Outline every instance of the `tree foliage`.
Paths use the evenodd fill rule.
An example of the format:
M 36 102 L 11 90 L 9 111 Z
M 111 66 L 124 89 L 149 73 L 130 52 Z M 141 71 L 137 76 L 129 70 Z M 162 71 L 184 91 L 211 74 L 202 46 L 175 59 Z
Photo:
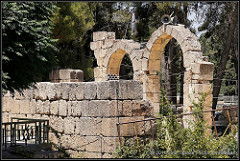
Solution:
M 56 63 L 56 59 L 53 53 L 56 48 L 51 44 L 55 41 L 51 35 L 51 31 L 52 23 L 49 18 L 52 14 L 52 12 L 55 8 L 54 3 L 42 2 L 2 2 L 2 22 L 3 60 L 2 59 L 3 67 L 3 86 L 4 90 L 8 90 L 13 91 L 14 89 L 21 90 L 36 82 L 48 79 L 48 74 L 50 70 Z
M 55 53 L 55 54 L 59 60 L 59 65 L 55 68 L 66 68 L 81 69 L 84 71 L 84 75 L 86 80 L 93 77 L 93 69 L 92 67 L 93 57 L 88 53 L 91 36 L 89 32 L 93 27 L 94 23 L 94 19 L 93 10 L 91 7 L 90 3 L 84 2 L 57 2 L 57 9 L 51 18 L 54 24 L 54 28 L 52 30 L 54 38 L 58 39 L 58 41 L 55 45 L 59 48 L 59 51 Z
M 215 109 L 217 104 L 218 98 L 220 91 L 225 94 L 237 94 L 237 91 L 230 87 L 238 82 L 230 82 L 222 81 L 223 78 L 232 78 L 236 80 L 238 76 L 238 68 L 237 70 L 238 62 L 238 48 L 235 46 L 238 46 L 238 36 L 237 38 L 238 28 L 237 22 L 238 20 L 238 2 L 211 2 L 207 3 L 205 2 L 201 2 L 206 6 L 205 19 L 203 25 L 199 27 L 199 30 L 205 30 L 207 31 L 205 35 L 203 35 L 202 39 L 204 51 L 204 54 L 210 56 L 210 61 L 213 61 L 215 63 L 215 67 L 213 85 L 213 103 L 212 108 Z M 226 88 L 224 87 L 230 85 L 230 86 Z M 235 71 L 235 74 L 232 72 Z

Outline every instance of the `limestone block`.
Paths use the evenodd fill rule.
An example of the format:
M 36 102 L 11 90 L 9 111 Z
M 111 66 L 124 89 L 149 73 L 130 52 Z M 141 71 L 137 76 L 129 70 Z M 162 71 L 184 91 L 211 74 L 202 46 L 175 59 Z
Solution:
M 68 100 L 77 100 L 77 95 L 76 97 L 77 94 L 81 96 L 82 96 L 82 100 L 83 98 L 83 90 L 78 89 L 79 84 L 82 88 L 81 83 L 76 82 L 74 83 L 69 84 L 69 88 L 68 93 L 69 91 L 68 96 Z
M 59 105 L 59 115 L 62 116 L 67 116 L 67 108 L 68 110 L 67 106 L 67 102 L 64 100 L 59 100 L 58 104 L 59 102 L 58 107 Z
M 160 103 L 158 102 L 154 102 L 150 103 L 152 104 L 154 116 L 157 116 L 159 113 L 159 109 Z
M 184 83 L 191 83 L 193 79 L 192 78 L 192 69 L 190 68 L 186 68 L 184 72 Z
M 143 97 L 142 93 L 143 93 L 142 85 L 140 81 L 137 81 L 119 80 L 119 99 L 142 99 Z
M 70 73 L 70 79 L 75 80 L 77 81 L 75 82 L 83 82 L 84 74 L 83 76 L 83 71 L 79 69 L 78 70 L 74 69 L 72 69 L 72 71 Z
M 71 71 L 72 73 L 72 69 L 61 69 L 57 71 L 59 72 L 59 78 L 57 79 L 70 79 L 71 78 L 70 75 Z
M 167 25 L 166 28 L 165 33 L 169 34 L 167 35 L 172 35 L 173 27 L 172 25 Z
M 57 132 L 58 133 L 63 133 L 63 131 L 65 131 L 66 122 L 68 121 L 64 122 L 66 121 L 64 120 L 60 117 L 54 116 L 50 116 L 49 123 L 49 124 L 53 130 Z M 71 131 L 71 128 L 66 129 L 69 130 L 70 129 Z M 71 127 L 73 125 L 72 123 Z M 66 131 L 68 132 L 70 131 Z
M 99 58 L 104 59 L 106 59 L 107 53 L 109 49 L 101 49 L 99 54 Z M 111 48 L 110 47 L 110 49 L 111 49 Z M 112 53 L 111 52 L 111 54 L 112 54 Z
M 97 84 L 94 82 L 83 82 L 85 83 L 84 86 L 84 99 L 90 99 L 88 100 L 96 99 L 97 95 Z
M 8 112 L 2 112 L 2 121 L 3 123 L 8 122 L 10 122 L 10 117 Z
M 21 114 L 27 114 L 31 112 L 30 109 L 30 101 L 28 100 L 22 100 L 20 101 L 19 102 L 19 110 Z
M 183 56 L 184 68 L 189 68 L 191 63 L 193 63 L 197 61 L 200 61 L 202 56 L 202 52 L 198 51 L 186 51 L 188 52 L 183 52 Z
M 102 128 L 101 123 L 102 125 L 102 119 L 99 117 L 81 117 L 77 119 L 76 118 L 76 123 L 75 134 L 84 135 L 99 135 L 101 132 Z
M 58 89 L 56 84 L 58 83 L 51 83 L 47 84 L 47 85 L 45 89 L 46 94 L 47 98 L 47 99 L 52 100 L 56 100 L 57 98 L 57 93 L 56 92 Z
M 86 139 L 88 143 L 86 147 L 86 151 L 91 152 L 101 152 L 101 147 L 102 149 L 101 144 L 101 138 L 98 136 L 88 136 L 84 138 Z
M 76 122 L 75 118 L 71 117 L 66 117 L 65 119 L 64 117 L 63 123 L 64 133 L 67 134 L 74 134 L 75 126 L 76 126 Z
M 11 97 L 4 96 L 3 98 L 2 96 L 2 110 L 3 112 L 7 112 L 11 111 L 11 109 L 9 105 L 12 100 L 13 102 L 13 98 Z
M 113 39 L 106 39 L 102 41 L 102 46 L 100 46 L 104 49 L 112 47 L 115 42 L 115 40 Z
M 117 137 L 103 137 L 102 140 L 102 152 L 107 153 L 105 152 L 110 153 L 115 153 L 116 149 L 117 146 L 118 148 L 119 142 L 119 138 Z M 124 140 L 123 136 L 122 138 L 121 136 L 121 140 Z
M 71 89 L 71 85 L 74 83 L 70 83 L 66 82 L 67 83 L 63 82 L 65 83 L 61 83 L 61 90 L 60 88 L 61 91 L 62 99 L 67 100 L 69 100 L 69 94 Z
M 108 112 L 107 113 L 107 109 L 104 115 L 106 115 L 108 117 L 123 116 L 124 116 L 123 111 L 123 101 L 117 100 L 112 100 L 110 103 L 110 107 Z
M 93 117 L 97 117 L 97 116 L 101 117 L 105 117 L 114 116 L 115 109 L 114 106 L 111 105 L 111 101 L 107 100 L 91 100 L 93 101 L 89 101 L 88 108 L 88 116 Z M 117 109 L 116 110 L 117 112 Z
M 59 141 L 60 142 L 57 136 L 57 134 L 50 132 L 49 133 L 49 141 L 55 144 L 59 145 Z
M 194 87 L 195 93 L 200 94 L 205 93 L 210 94 L 212 92 L 212 88 L 210 84 L 194 84 Z
M 103 82 L 98 82 L 97 85 L 97 99 L 104 100 L 106 99 L 109 100 L 117 99 L 119 97 L 117 97 L 119 89 L 119 82 L 117 81 L 105 81 Z
M 90 42 L 90 49 L 93 50 L 100 49 L 102 46 L 103 41 L 96 41 L 94 42 Z
M 136 59 L 136 60 L 140 60 L 143 56 L 145 50 L 141 49 L 137 49 L 139 50 L 132 50 L 132 52 L 130 53 L 128 53 L 130 58 L 132 61 Z
M 192 38 L 186 39 L 184 40 L 183 43 L 182 42 L 180 46 L 183 52 L 190 51 L 201 51 L 201 45 L 199 41 L 195 38 L 194 38 L 190 37 Z
M 60 139 L 60 142 L 61 146 L 65 148 L 65 149 L 69 149 L 73 147 L 72 146 L 74 142 L 72 138 L 72 136 L 67 134 L 68 135 L 64 134 L 63 134 Z
M 84 83 L 76 83 L 74 87 L 73 85 L 74 89 L 72 87 L 69 94 L 69 98 L 70 96 L 71 100 L 75 100 L 71 98 L 74 98 L 74 94 L 77 100 L 83 100 L 84 98 Z
M 94 77 L 96 78 L 99 77 L 97 78 L 104 76 L 103 73 L 102 68 L 98 67 L 94 68 Z
M 157 124 L 156 120 L 151 120 L 151 124 L 150 121 L 145 121 L 144 124 L 144 135 L 152 136 L 152 132 L 154 134 L 156 134 L 157 130 Z M 152 122 L 152 127 L 151 125 Z
M 96 41 L 108 39 L 115 39 L 115 32 L 109 32 L 103 31 L 99 31 L 97 32 L 93 32 L 93 41 Z
M 167 25 L 167 28 L 170 28 L 171 26 L 172 30 L 170 35 L 176 39 L 178 41 L 177 39 L 180 37 L 178 35 L 184 30 L 185 30 L 184 26 L 175 26 Z
M 202 80 L 213 80 L 213 75 L 214 67 L 213 63 L 207 62 L 203 62 L 204 61 L 200 62 L 197 62 L 193 64 L 191 64 L 192 69 L 193 73 L 193 79 Z
M 36 103 L 36 114 L 43 114 L 43 102 L 41 100 L 37 100 Z
M 153 108 L 151 107 L 149 102 L 148 101 L 140 100 L 133 100 L 132 103 L 132 115 L 135 116 L 149 116 L 153 114 Z
M 12 100 L 11 102 L 10 100 L 8 106 L 10 107 L 6 107 L 11 110 L 8 110 L 12 113 L 17 114 L 19 114 L 20 111 L 19 106 L 19 100 Z
M 201 74 L 205 74 L 212 73 L 214 69 L 214 67 L 213 63 L 209 62 L 202 61 L 198 61 L 194 63 L 191 63 L 190 66 L 192 68 L 192 72 L 194 73 Z
M 59 101 L 54 101 L 50 103 L 50 113 L 53 115 L 59 115 Z
M 51 83 L 49 82 L 40 82 L 42 83 L 37 83 L 36 86 L 36 90 L 35 88 L 33 92 L 34 94 L 34 99 L 40 100 L 45 101 L 43 100 L 47 100 L 46 87 L 47 86 L 49 86 L 47 85 Z
M 118 136 L 116 122 L 117 124 L 118 119 L 116 118 L 103 118 L 102 121 L 102 135 L 105 136 Z M 133 136 L 135 135 L 134 130 L 134 125 L 131 123 L 129 124 L 120 125 L 120 136 Z M 142 116 L 138 116 L 140 117 L 120 117 L 119 120 L 121 122 L 126 122 L 138 120 L 142 120 L 145 118 Z M 144 122 L 139 122 L 141 123 L 136 123 L 137 132 L 138 134 L 142 134 L 144 130 Z
M 129 100 L 124 100 L 122 103 L 122 116 L 130 116 L 131 117 L 133 115 L 132 110 L 133 106 L 132 108 L 133 104 L 133 101 Z
M 133 61 L 132 59 L 133 69 L 135 71 L 140 71 L 142 68 L 142 64 L 140 59 L 134 59 Z
M 102 158 L 114 158 L 114 155 L 111 153 L 103 153 Z
M 16 90 L 14 90 L 14 94 L 12 95 L 14 95 L 14 99 L 19 100 L 25 99 L 25 97 L 23 93 L 24 92 L 20 92 Z
M 88 102 L 90 101 L 84 100 L 82 101 L 72 101 L 70 106 L 68 106 L 68 110 L 69 116 L 88 116 L 88 106 L 89 108 Z M 72 113 L 70 115 L 70 109 L 72 109 Z
M 120 136 L 132 136 L 136 135 L 135 132 L 134 128 L 134 124 L 135 124 L 137 132 L 137 135 L 143 135 L 144 133 L 144 122 L 139 122 L 135 123 L 125 124 L 121 125 L 120 130 Z M 140 117 L 122 117 L 120 118 L 120 122 L 126 122 L 139 120 L 143 120 L 145 118 L 142 116 L 138 116 Z
M 34 87 L 34 86 L 27 89 L 23 90 L 24 99 L 33 99 L 34 95 L 33 96 L 34 92 Z
M 62 143 L 62 144 L 65 148 L 78 150 L 92 152 L 101 152 L 101 138 L 98 136 L 89 136 L 71 135 L 64 135 L 61 137 Z

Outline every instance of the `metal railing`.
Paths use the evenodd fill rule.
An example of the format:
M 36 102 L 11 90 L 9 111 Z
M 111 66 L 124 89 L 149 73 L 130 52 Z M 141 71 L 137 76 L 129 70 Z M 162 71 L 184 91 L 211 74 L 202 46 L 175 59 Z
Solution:
M 118 136 L 120 144 L 121 146 L 122 144 L 120 132 L 120 125 L 127 124 L 131 124 L 131 122 L 134 126 L 134 129 L 136 137 L 137 139 L 137 132 L 135 123 L 140 122 L 150 121 L 151 131 L 152 135 L 152 139 L 154 139 L 154 132 L 152 124 L 152 121 L 155 120 L 165 118 L 168 116 L 164 116 L 160 117 L 157 117 L 151 118 L 140 120 L 125 122 L 120 123 L 116 123 Z M 224 110 L 222 109 L 212 109 L 214 110 L 200 111 L 201 112 L 206 113 L 211 112 L 212 121 L 212 125 L 214 128 L 216 135 L 217 139 L 219 137 L 218 134 L 218 133 L 215 122 L 213 112 L 220 111 Z M 223 134 L 223 136 L 224 136 L 229 128 L 230 126 L 232 130 L 232 124 L 231 117 L 229 111 L 229 110 L 233 110 L 237 108 L 238 107 L 231 107 L 223 109 L 227 111 L 228 120 L 228 124 Z M 189 113 L 185 113 L 174 115 L 177 117 L 187 115 L 191 115 L 194 113 L 192 112 L 187 112 Z M 182 125 L 183 127 L 183 122 Z
M 49 120 L 43 119 L 36 119 L 22 118 L 12 117 L 10 122 L 2 123 L 2 146 L 4 146 L 5 150 L 7 149 L 8 145 L 12 146 L 16 146 L 18 142 L 19 143 L 25 143 L 26 146 L 28 142 L 29 142 L 37 144 L 42 143 L 48 143 L 49 141 Z

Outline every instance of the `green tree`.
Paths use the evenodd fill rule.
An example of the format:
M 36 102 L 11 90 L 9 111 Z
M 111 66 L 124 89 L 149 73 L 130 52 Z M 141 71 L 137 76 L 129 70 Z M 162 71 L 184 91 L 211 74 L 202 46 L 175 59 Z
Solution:
M 93 70 L 92 65 L 93 59 L 89 53 L 88 55 L 88 50 L 90 42 L 91 36 L 88 31 L 93 28 L 94 24 L 94 18 L 93 9 L 90 2 L 58 2 L 57 5 L 58 8 L 51 18 L 55 26 L 52 31 L 54 38 L 58 39 L 56 46 L 60 49 L 55 54 L 59 60 L 58 68 L 65 68 L 82 69 L 84 72 L 85 80 L 89 79 L 89 78 L 93 77 Z
M 202 26 L 198 27 L 200 31 L 207 30 L 206 34 L 204 36 L 212 49 L 212 52 L 215 52 L 216 55 L 212 55 L 210 56 L 216 58 L 215 64 L 215 70 L 213 84 L 214 88 L 213 89 L 213 103 L 212 108 L 215 109 L 217 104 L 219 94 L 221 90 L 222 84 L 222 80 L 224 76 L 229 77 L 229 71 L 225 76 L 225 71 L 226 67 L 229 68 L 228 62 L 230 63 L 231 61 L 229 61 L 230 57 L 235 58 L 231 60 L 235 63 L 234 64 L 236 74 L 234 75 L 238 76 L 237 63 L 238 65 L 238 48 L 236 47 L 238 43 L 238 39 L 237 35 L 238 31 L 238 27 L 237 23 L 238 17 L 238 2 L 209 2 L 206 12 L 205 11 L 206 18 Z M 206 2 L 200 2 L 202 3 L 206 5 Z M 205 47 L 206 51 L 209 47 Z M 209 59 L 212 60 L 214 59 Z
M 2 49 L 3 57 L 2 61 L 3 75 L 3 90 L 8 90 L 12 91 L 15 89 L 20 91 L 32 85 L 36 82 L 48 79 L 48 74 L 50 70 L 56 63 L 56 59 L 53 53 L 56 49 L 52 44 L 55 40 L 51 36 L 51 31 L 52 23 L 49 18 L 52 14 L 52 12 L 55 8 L 55 4 L 47 2 L 2 2 L 2 43 L 3 47 Z

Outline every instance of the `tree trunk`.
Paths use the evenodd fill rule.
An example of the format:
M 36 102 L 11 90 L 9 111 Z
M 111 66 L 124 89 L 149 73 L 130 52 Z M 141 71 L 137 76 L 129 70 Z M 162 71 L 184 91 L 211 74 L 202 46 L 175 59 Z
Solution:
M 233 42 L 235 28 L 237 23 L 238 17 L 238 4 L 236 3 L 234 11 L 229 17 L 229 23 L 230 23 L 228 31 L 225 38 L 226 41 L 224 47 L 225 47 L 222 54 L 220 63 L 217 70 L 216 79 L 214 79 L 213 84 L 214 85 L 213 92 L 213 101 L 212 108 L 215 109 L 216 109 L 216 107 L 218 99 L 217 96 L 218 98 L 220 91 L 222 82 L 221 78 L 222 80 L 224 73 L 226 66 L 226 65 L 230 51 L 230 47 L 232 42 Z

